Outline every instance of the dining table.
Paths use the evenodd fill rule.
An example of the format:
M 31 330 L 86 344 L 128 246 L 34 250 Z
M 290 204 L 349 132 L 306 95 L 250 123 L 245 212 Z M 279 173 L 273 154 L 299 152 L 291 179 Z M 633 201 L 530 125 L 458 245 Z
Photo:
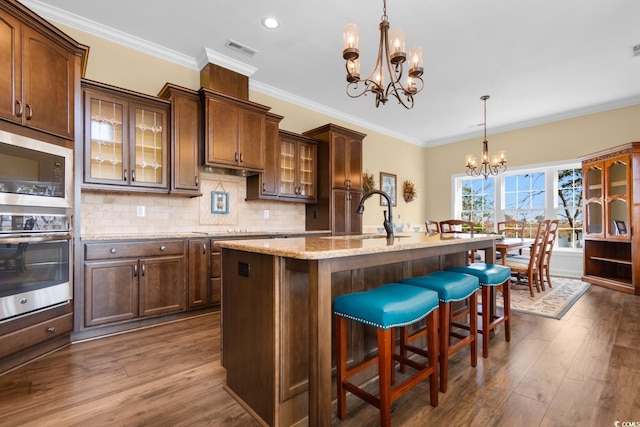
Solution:
M 534 243 L 534 239 L 528 238 L 508 237 L 504 237 L 506 238 L 496 239 L 495 243 L 496 251 L 501 254 L 501 261 L 503 265 L 506 265 L 508 253 L 512 251 L 528 248 Z

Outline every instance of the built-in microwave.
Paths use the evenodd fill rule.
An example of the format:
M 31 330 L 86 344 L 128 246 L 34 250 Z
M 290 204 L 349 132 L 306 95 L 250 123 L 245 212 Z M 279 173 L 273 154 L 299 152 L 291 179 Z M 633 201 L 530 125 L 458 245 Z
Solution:
M 73 182 L 73 150 L 68 148 L 27 137 L 6 132 L 0 130 L 0 205 L 17 206 L 35 206 L 57 208 L 72 208 Z

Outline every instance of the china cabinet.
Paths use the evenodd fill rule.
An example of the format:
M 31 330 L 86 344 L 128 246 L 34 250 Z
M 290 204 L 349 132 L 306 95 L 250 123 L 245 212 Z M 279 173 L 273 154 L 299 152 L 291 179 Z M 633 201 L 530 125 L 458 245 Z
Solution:
M 162 99 L 137 93 L 96 82 L 82 80 L 84 107 L 85 133 L 85 160 L 83 188 L 126 191 L 138 191 L 167 193 L 169 188 L 168 145 L 170 102 Z
M 28 128 L 46 133 L 69 140 L 74 140 L 74 118 L 76 103 L 77 86 L 86 62 L 88 47 L 81 45 L 16 1 L 10 0 L 0 2 L 0 95 L 0 119 Z
M 159 97 L 171 100 L 170 151 L 171 166 L 170 179 L 170 193 L 191 196 L 201 196 L 200 186 L 199 155 L 200 133 L 201 129 L 200 118 L 200 98 L 198 92 L 169 83 L 167 83 L 159 93 Z
M 266 114 L 270 108 L 268 107 L 205 88 L 201 88 L 200 93 L 203 105 L 204 147 L 204 165 L 216 168 L 232 169 L 250 172 L 260 172 L 264 170 L 265 162 L 265 134 Z
M 302 200 L 306 202 L 316 202 L 316 188 L 317 184 L 316 175 L 316 163 L 317 141 L 313 139 L 296 134 L 292 132 L 280 130 L 279 173 L 279 183 L 278 196 L 282 199 L 291 199 Z
M 334 235 L 362 234 L 362 216 L 355 212 L 363 193 L 362 180 L 362 150 L 364 134 L 332 124 L 328 124 L 318 128 L 304 132 L 303 135 L 318 140 L 317 155 L 317 203 L 307 204 L 306 209 L 306 230 L 331 230 Z
M 634 142 L 605 150 L 582 157 L 584 212 L 584 273 L 583 280 L 595 284 L 630 293 L 640 294 L 640 237 L 637 232 L 640 218 L 640 186 L 636 184 L 640 177 L 640 142 Z

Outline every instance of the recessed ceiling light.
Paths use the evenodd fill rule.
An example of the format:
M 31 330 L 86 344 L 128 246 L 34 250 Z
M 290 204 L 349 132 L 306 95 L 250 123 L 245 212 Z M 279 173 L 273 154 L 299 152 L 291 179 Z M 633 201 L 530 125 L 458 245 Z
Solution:
M 263 25 L 267 28 L 271 29 L 275 29 L 279 27 L 279 22 L 276 18 L 272 17 L 265 17 L 262 21 Z

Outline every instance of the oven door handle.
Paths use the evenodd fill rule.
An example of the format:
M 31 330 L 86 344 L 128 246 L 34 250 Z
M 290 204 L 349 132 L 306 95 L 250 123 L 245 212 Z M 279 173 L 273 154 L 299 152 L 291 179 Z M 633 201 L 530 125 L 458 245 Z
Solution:
M 7 244 L 20 243 L 42 242 L 49 241 L 67 241 L 71 240 L 71 234 L 57 234 L 55 235 L 39 235 L 35 236 L 5 237 L 0 237 L 0 244 L 7 243 Z

